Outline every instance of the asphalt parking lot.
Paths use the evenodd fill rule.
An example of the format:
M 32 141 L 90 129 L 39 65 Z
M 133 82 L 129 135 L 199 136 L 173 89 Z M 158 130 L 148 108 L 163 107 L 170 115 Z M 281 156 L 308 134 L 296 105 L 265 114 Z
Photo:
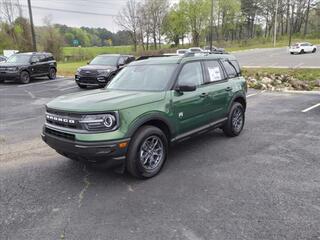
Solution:
M 199 240 L 269 239 L 312 240 L 320 239 L 320 105 L 320 94 L 298 94 L 249 91 L 246 124 L 242 135 L 236 138 L 226 138 L 219 129 L 184 142 L 171 149 L 168 161 L 161 174 L 154 178 L 146 181 L 140 181 L 102 167 L 86 167 L 80 163 L 73 162 L 57 154 L 40 140 L 40 134 L 43 122 L 44 104 L 54 97 L 68 93 L 81 91 L 72 80 L 59 79 L 51 81 L 34 81 L 28 85 L 20 85 L 12 83 L 0 84 L 0 239 L 176 239 Z
M 234 53 L 240 63 L 244 67 L 258 67 L 258 68 L 262 67 L 287 68 L 320 68 L 320 47 L 318 47 L 318 51 L 315 53 L 300 54 L 296 55 L 292 55 L 288 52 L 288 48 L 275 48 L 255 49 L 247 50 Z

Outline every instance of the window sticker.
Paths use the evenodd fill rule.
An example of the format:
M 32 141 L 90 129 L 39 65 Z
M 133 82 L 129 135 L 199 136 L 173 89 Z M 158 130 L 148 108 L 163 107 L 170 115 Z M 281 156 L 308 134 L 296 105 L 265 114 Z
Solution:
M 210 78 L 210 80 L 211 82 L 218 81 L 222 80 L 221 71 L 220 73 L 220 68 L 218 67 L 209 67 L 208 70 Z

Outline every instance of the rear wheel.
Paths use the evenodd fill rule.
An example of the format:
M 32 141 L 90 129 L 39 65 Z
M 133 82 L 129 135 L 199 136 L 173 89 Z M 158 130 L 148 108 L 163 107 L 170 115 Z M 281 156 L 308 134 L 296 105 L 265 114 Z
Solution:
M 128 172 L 135 177 L 140 178 L 149 178 L 153 177 L 159 173 L 165 162 L 167 157 L 168 147 L 168 141 L 166 136 L 160 129 L 153 126 L 144 126 L 138 130 L 132 139 L 129 147 L 126 165 Z
M 316 53 L 317 49 L 315 47 L 312 52 L 312 53 Z
M 50 68 L 48 76 L 48 78 L 52 80 L 55 79 L 56 79 L 56 69 L 54 68 Z
M 243 105 L 237 102 L 233 103 L 233 104 L 229 113 L 228 120 L 223 128 L 224 133 L 228 136 L 231 137 L 239 136 L 243 129 L 245 121 L 245 113 Z
M 28 84 L 30 81 L 30 76 L 28 72 L 26 71 L 22 71 L 20 74 L 20 82 L 24 84 Z
M 305 52 L 303 48 L 300 52 L 300 54 L 304 54 Z

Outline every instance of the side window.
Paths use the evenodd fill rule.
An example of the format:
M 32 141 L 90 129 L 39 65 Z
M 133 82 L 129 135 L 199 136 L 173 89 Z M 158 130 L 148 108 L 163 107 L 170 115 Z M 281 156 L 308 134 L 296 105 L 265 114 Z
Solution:
M 31 57 L 31 62 L 36 63 L 38 63 L 40 61 L 38 56 L 35 55 Z
M 128 57 L 127 61 L 125 62 L 128 64 L 135 60 L 134 57 Z
M 206 73 L 208 77 L 207 81 L 206 81 L 207 83 L 212 82 L 220 81 L 225 79 L 225 77 L 222 69 L 221 66 L 218 61 L 205 61 L 204 64 Z
M 203 77 L 201 63 L 199 62 L 191 62 L 193 63 L 188 63 L 184 65 L 179 75 L 178 80 L 178 84 L 181 85 L 194 85 L 199 86 L 203 84 Z
M 125 64 L 125 60 L 124 57 L 120 57 L 119 62 L 118 60 L 118 65 L 124 65 Z
M 237 74 L 240 75 L 241 73 L 241 69 L 239 64 L 238 61 L 234 60 L 233 60 L 229 62 L 231 62 L 231 63 L 236 69 Z
M 46 62 L 47 58 L 46 60 L 46 55 L 40 54 L 42 55 L 38 55 L 39 61 L 42 62 Z
M 234 66 L 230 64 L 230 62 L 225 60 L 225 61 L 222 62 L 227 74 L 229 78 L 233 78 L 237 76 L 238 75 Z

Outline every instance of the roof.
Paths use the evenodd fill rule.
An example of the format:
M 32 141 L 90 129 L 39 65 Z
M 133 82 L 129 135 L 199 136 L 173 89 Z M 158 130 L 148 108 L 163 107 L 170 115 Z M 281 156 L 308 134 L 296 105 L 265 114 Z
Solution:
M 221 59 L 236 60 L 236 59 L 233 55 L 227 54 L 208 54 L 204 55 L 199 55 L 184 57 L 186 56 L 172 56 L 149 58 L 148 59 L 134 62 L 133 62 L 129 65 L 138 65 L 157 64 L 177 64 L 195 60 L 212 60 Z
M 130 56 L 130 57 L 134 55 L 122 54 L 101 54 L 97 56 L 105 56 L 103 57 L 110 56 L 118 57 L 123 56 Z

